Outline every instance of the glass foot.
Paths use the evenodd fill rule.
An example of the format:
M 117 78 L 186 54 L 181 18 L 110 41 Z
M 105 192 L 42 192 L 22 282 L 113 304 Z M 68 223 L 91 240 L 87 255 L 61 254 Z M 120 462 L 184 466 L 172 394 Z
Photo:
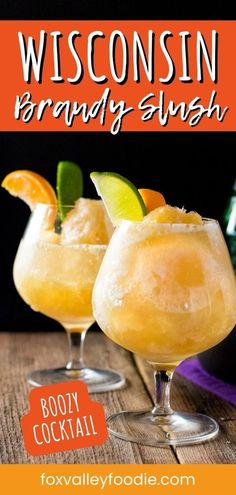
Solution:
M 49 370 L 40 370 L 32 372 L 27 378 L 29 384 L 35 387 L 63 382 L 77 379 L 85 382 L 90 393 L 111 391 L 123 387 L 125 383 L 125 378 L 119 373 L 109 369 L 104 370 L 86 367 L 80 370 L 69 370 L 65 368 L 61 368 Z
M 109 432 L 118 437 L 124 440 L 151 446 L 161 447 L 169 445 L 184 445 L 200 443 L 212 439 L 217 435 L 219 428 L 215 420 L 205 415 L 196 413 L 179 413 L 175 412 L 169 415 L 157 416 L 153 415 L 151 411 L 125 411 L 109 416 L 107 422 Z

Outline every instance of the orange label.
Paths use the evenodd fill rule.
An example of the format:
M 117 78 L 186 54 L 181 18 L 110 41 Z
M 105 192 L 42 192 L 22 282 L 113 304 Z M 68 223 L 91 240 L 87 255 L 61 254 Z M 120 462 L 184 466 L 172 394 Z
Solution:
M 74 20 L 70 21 L 0 21 L 0 46 L 5 48 L 0 53 L 1 67 L 5 68 L 1 75 L 0 116 L 0 130 L 37 131 L 109 131 L 114 134 L 123 131 L 236 131 L 235 71 L 232 56 L 234 52 L 236 33 L 236 21 L 86 21 Z
M 71 381 L 37 388 L 31 391 L 29 395 L 29 399 L 30 409 L 29 413 L 22 418 L 21 423 L 26 450 L 33 455 L 40 455 L 92 446 L 101 444 L 105 442 L 108 436 L 105 418 L 104 409 L 102 405 L 90 399 L 86 385 L 80 381 Z

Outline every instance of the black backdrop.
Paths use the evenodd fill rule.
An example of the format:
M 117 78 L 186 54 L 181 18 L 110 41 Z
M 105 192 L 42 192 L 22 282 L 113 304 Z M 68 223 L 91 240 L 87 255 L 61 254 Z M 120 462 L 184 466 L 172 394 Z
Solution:
M 114 136 L 107 133 L 78 133 L 74 132 L 58 133 L 0 133 L 0 180 L 9 172 L 18 168 L 28 168 L 43 174 L 54 186 L 57 161 L 66 159 L 78 162 L 83 169 L 85 177 L 85 197 L 96 197 L 95 191 L 89 179 L 89 172 L 93 170 L 112 170 L 125 175 L 139 187 L 148 187 L 161 190 L 170 203 L 199 211 L 202 215 L 214 217 L 220 220 L 236 174 L 235 159 L 235 133 L 174 133 L 170 132 L 152 133 L 124 133 Z M 77 0 L 51 1 L 44 4 L 37 2 L 1 0 L 1 19 L 167 19 L 231 19 L 235 17 L 232 7 L 228 7 L 226 2 L 195 2 L 195 11 L 191 2 L 154 2 L 150 0 L 141 3 L 133 0 L 120 2 Z M 1 292 L 0 303 L 0 330 L 58 329 L 60 325 L 39 314 L 35 313 L 22 302 L 15 289 L 12 279 L 12 267 L 15 254 L 29 214 L 28 207 L 0 188 L 1 220 L 0 267 Z

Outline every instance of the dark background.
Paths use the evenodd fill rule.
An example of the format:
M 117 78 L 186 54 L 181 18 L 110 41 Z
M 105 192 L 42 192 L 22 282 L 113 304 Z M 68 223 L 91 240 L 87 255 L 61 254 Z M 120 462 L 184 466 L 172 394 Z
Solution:
M 111 170 L 125 175 L 139 187 L 148 187 L 162 191 L 169 203 L 192 210 L 196 210 L 204 216 L 214 217 L 220 220 L 236 174 L 235 159 L 235 133 L 201 133 L 197 132 L 185 133 L 170 132 L 152 133 L 124 133 L 114 136 L 107 133 L 34 133 L 0 133 L 0 181 L 10 171 L 20 168 L 26 168 L 34 170 L 43 175 L 55 186 L 56 163 L 60 160 L 73 160 L 80 164 L 84 172 L 85 180 L 84 196 L 96 197 L 94 188 L 89 179 L 89 172 L 95 170 Z M 120 2 L 109 1 L 49 1 L 45 4 L 26 1 L 0 1 L 0 19 L 235 19 L 233 7 L 222 1 L 206 2 L 154 2 L 150 0 L 141 3 L 133 0 Z M 12 267 L 18 244 L 22 236 L 29 214 L 27 206 L 17 199 L 13 198 L 0 188 L 1 219 L 0 266 L 1 289 L 0 306 L 0 330 L 29 330 L 58 329 L 59 324 L 33 311 L 22 302 L 15 289 L 12 279 Z

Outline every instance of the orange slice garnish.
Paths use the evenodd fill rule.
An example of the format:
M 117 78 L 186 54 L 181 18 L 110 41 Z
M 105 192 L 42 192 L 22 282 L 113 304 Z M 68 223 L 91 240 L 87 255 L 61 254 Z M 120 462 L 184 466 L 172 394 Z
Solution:
M 140 193 L 142 197 L 146 207 L 148 211 L 149 212 L 161 206 L 164 206 L 166 203 L 164 196 L 159 192 L 154 190 L 148 189 L 139 189 L 139 193 Z
M 1 185 L 4 188 L 12 195 L 19 198 L 25 202 L 30 208 L 32 210 L 34 209 L 37 203 L 42 203 L 56 205 L 57 203 L 57 198 L 53 188 L 47 180 L 40 175 L 34 172 L 27 170 L 17 170 L 8 174 L 4 179 Z

